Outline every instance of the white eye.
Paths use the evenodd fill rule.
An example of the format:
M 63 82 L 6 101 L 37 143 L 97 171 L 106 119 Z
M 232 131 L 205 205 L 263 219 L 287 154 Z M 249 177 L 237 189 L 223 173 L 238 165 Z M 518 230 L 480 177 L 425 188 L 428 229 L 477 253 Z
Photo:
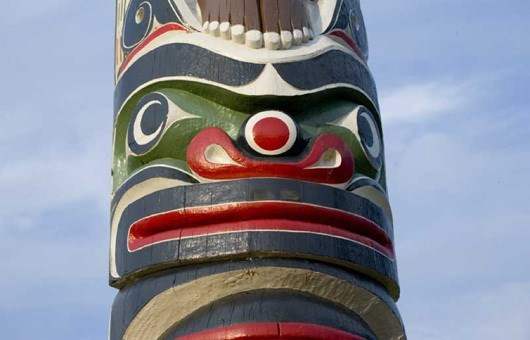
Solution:
M 168 119 L 169 110 L 167 97 L 159 93 L 151 93 L 141 99 L 135 109 L 129 125 L 128 134 L 128 143 L 132 152 L 136 154 L 143 154 L 149 151 L 157 143 L 161 136 Z
M 376 121 L 372 113 L 362 106 L 358 111 L 357 118 L 357 133 L 364 151 L 370 162 L 377 170 L 380 170 L 383 162 L 383 145 L 381 135 Z

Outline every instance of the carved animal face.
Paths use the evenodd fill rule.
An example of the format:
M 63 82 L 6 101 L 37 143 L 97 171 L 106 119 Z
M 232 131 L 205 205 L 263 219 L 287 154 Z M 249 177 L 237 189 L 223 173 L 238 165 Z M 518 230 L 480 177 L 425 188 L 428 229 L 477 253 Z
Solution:
M 124 0 L 119 6 L 116 63 L 116 76 L 111 269 L 112 280 L 119 282 L 123 276 L 155 266 L 168 266 L 202 257 L 247 256 L 257 252 L 266 257 L 285 252 L 326 261 L 343 262 L 370 274 L 397 295 L 396 276 L 392 238 L 392 217 L 386 194 L 384 170 L 384 148 L 375 84 L 366 63 L 368 55 L 365 30 L 358 0 L 170 0 L 160 1 Z M 330 247 L 317 250 L 304 246 L 308 242 L 328 242 Z M 253 240 L 258 233 L 260 242 Z

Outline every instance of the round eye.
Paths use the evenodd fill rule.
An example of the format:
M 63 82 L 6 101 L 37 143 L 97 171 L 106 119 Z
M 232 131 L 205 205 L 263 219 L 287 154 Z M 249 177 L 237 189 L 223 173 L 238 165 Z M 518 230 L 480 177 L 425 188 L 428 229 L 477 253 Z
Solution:
M 372 165 L 379 171 L 381 168 L 383 161 L 383 145 L 381 135 L 379 131 L 378 125 L 372 113 L 363 107 L 358 111 L 357 118 L 358 135 L 360 139 L 363 150 Z
M 151 30 L 153 22 L 153 14 L 152 5 L 147 1 L 141 2 L 137 0 L 133 0 L 129 6 L 123 26 L 123 41 L 122 43 L 125 50 L 130 51 L 146 37 Z
M 169 111 L 168 99 L 163 95 L 159 93 L 151 93 L 141 99 L 135 109 L 129 125 L 128 134 L 128 143 L 131 151 L 135 154 L 144 154 L 153 148 L 158 142 L 162 134 L 167 122 Z
M 350 12 L 349 26 L 353 37 L 356 43 L 361 50 L 365 58 L 368 59 L 368 47 L 366 31 L 363 16 L 358 4 L 354 4 L 353 8 Z
M 296 123 L 285 113 L 278 111 L 265 111 L 253 115 L 247 122 L 244 129 L 244 136 L 247 143 L 252 149 L 262 155 L 271 156 L 280 155 L 289 151 L 293 146 L 297 139 L 297 132 Z

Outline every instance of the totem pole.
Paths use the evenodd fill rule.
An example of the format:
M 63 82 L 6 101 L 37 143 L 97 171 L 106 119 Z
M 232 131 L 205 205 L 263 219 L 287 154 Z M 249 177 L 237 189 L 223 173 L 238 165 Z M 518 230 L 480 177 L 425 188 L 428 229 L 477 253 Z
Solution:
M 375 83 L 367 65 L 368 51 L 366 33 L 359 0 L 117 0 L 117 19 L 110 262 L 110 285 L 120 289 L 111 312 L 110 339 L 405 339 L 405 331 L 395 303 L 399 294 L 393 239 L 392 215 L 386 192 L 384 150 Z

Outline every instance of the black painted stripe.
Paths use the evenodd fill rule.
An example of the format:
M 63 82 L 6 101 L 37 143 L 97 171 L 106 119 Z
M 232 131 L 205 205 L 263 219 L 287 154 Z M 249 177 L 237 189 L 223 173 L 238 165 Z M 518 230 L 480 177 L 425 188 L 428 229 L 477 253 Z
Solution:
M 154 165 L 143 169 L 134 174 L 125 181 L 118 189 L 115 193 L 111 203 L 111 210 L 113 214 L 116 206 L 126 192 L 134 186 L 149 179 L 156 178 L 163 178 L 179 180 L 190 183 L 199 183 L 196 179 L 176 168 L 159 165 Z
M 112 278 L 114 284 L 120 285 L 129 280 L 129 275 L 137 276 L 147 272 L 153 268 L 165 268 L 173 266 L 188 265 L 195 262 L 214 261 L 226 258 L 237 259 L 259 257 L 276 258 L 280 257 L 297 258 L 312 258 L 316 260 L 361 270 L 382 283 L 391 291 L 395 293 L 397 289 L 397 268 L 395 262 L 371 248 L 348 240 L 336 238 L 324 235 L 301 233 L 254 231 L 202 236 L 158 243 L 131 253 L 126 248 L 127 237 L 123 234 L 119 235 L 116 253 L 117 270 L 121 277 L 119 280 Z
M 175 43 L 161 46 L 145 54 L 132 64 L 123 74 L 116 86 L 114 100 L 114 111 L 116 115 L 127 98 L 137 89 L 144 84 L 159 78 L 183 76 L 206 80 L 229 86 L 239 86 L 247 84 L 256 79 L 263 70 L 266 65 L 244 62 L 220 55 L 209 50 L 195 45 L 182 43 Z
M 119 224 L 121 229 L 128 229 L 135 222 L 145 217 L 170 211 L 180 209 L 243 202 L 275 201 L 284 202 L 295 202 L 335 209 L 361 216 L 373 222 L 379 226 L 393 238 L 393 232 L 392 223 L 383 211 L 376 205 L 364 198 L 347 191 L 323 185 L 286 179 L 260 178 L 198 184 L 191 186 L 179 186 L 155 192 L 131 203 L 124 212 Z M 113 205 L 119 201 L 117 196 Z M 130 187 L 134 182 L 126 183 Z M 122 196 L 125 191 L 120 191 Z
M 339 50 L 332 50 L 312 58 L 298 62 L 282 63 L 273 64 L 280 75 L 286 82 L 295 87 L 302 90 L 310 90 L 334 84 L 342 83 L 355 86 L 363 90 L 377 107 L 377 92 L 374 79 L 370 72 L 365 65 L 358 60 L 347 53 Z

